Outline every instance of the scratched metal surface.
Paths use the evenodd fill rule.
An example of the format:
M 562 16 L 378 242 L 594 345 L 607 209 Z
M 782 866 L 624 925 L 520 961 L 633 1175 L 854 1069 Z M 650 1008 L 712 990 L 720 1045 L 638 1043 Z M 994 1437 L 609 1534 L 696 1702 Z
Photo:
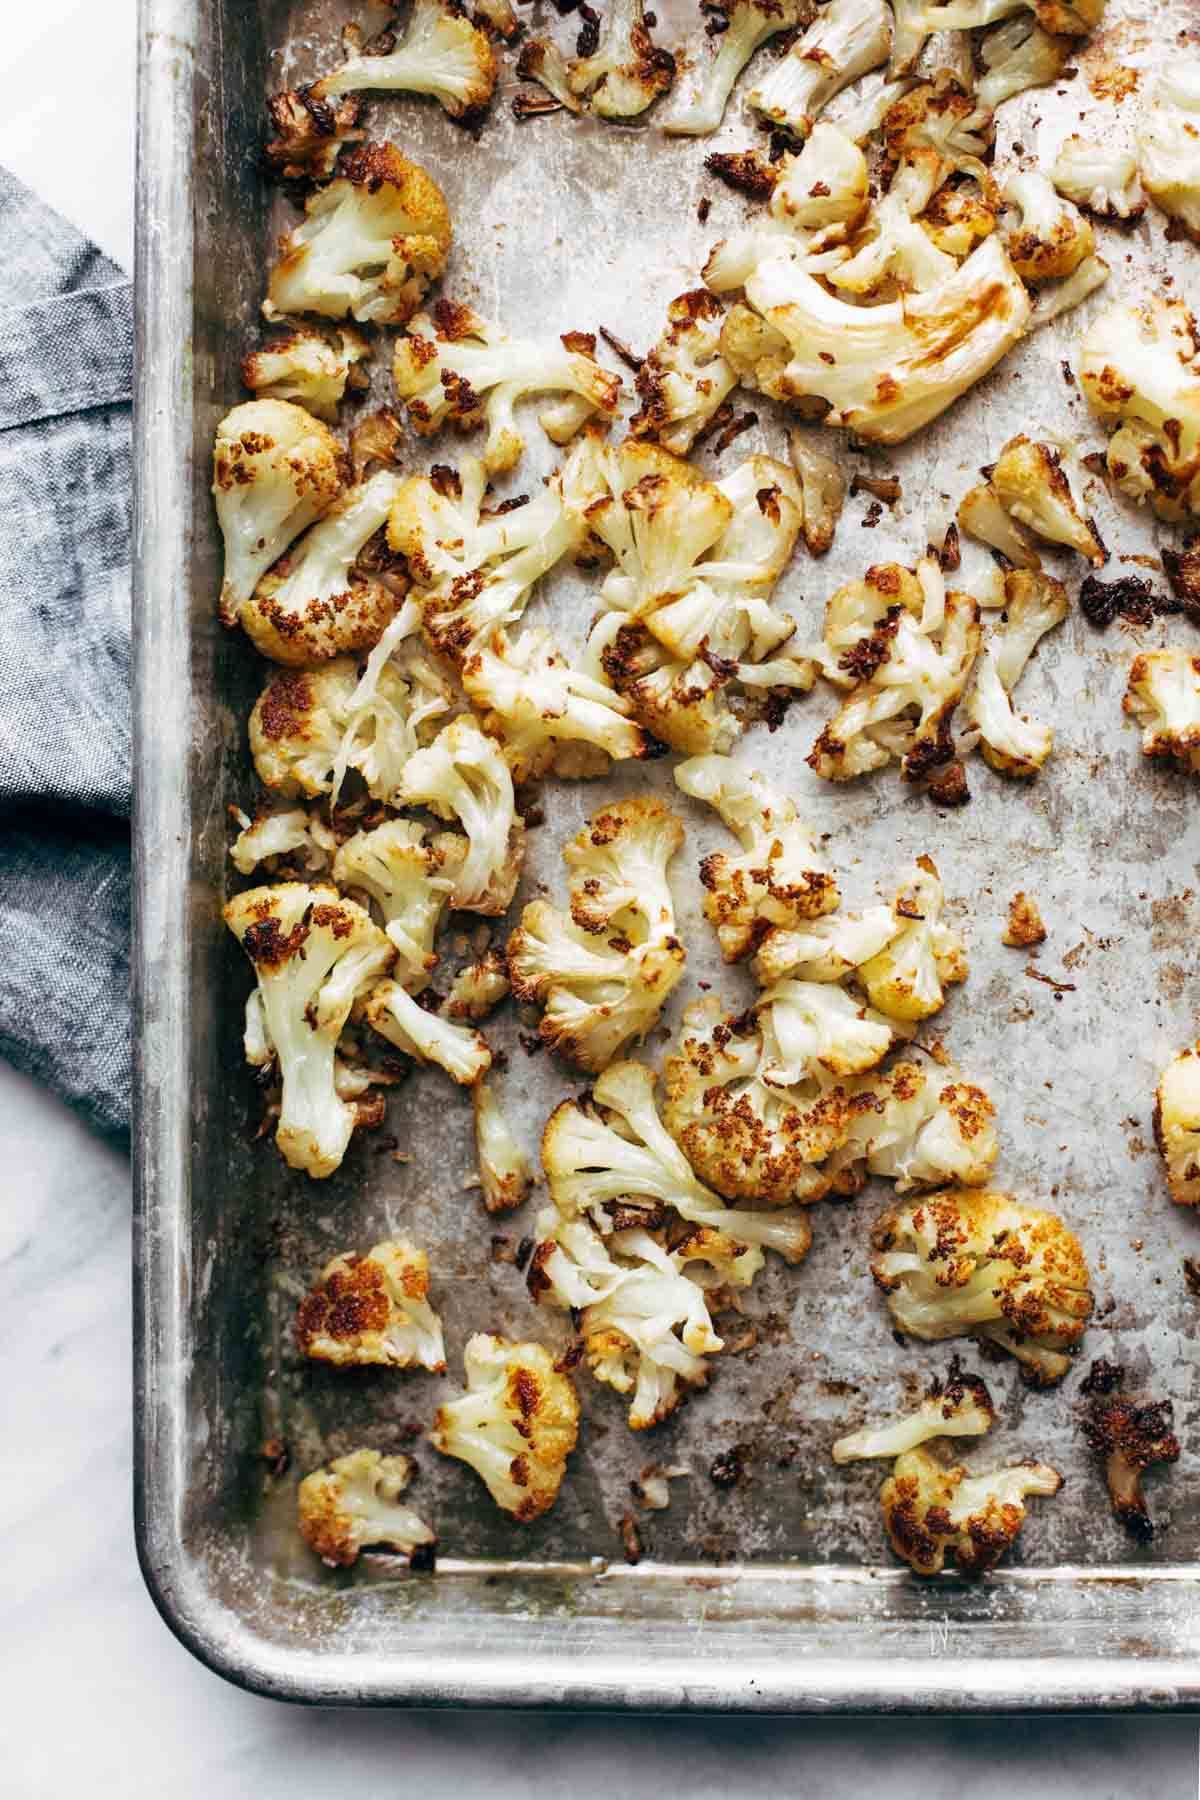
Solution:
M 141 291 L 143 300 L 141 681 L 142 1131 L 138 1234 L 140 1537 L 151 1586 L 180 1634 L 235 1678 L 298 1698 L 652 1705 L 992 1706 L 1184 1703 L 1192 1693 L 1199 1524 L 1194 1342 L 1197 1308 L 1181 1274 L 1200 1227 L 1167 1203 L 1152 1148 L 1151 1103 L 1158 1067 L 1195 1034 L 1200 834 L 1186 781 L 1145 764 L 1119 710 L 1133 638 L 1092 632 L 1077 612 L 1040 650 L 1021 688 L 1021 708 L 1056 723 L 1056 753 L 1034 784 L 1009 783 L 972 759 L 970 806 L 944 815 L 887 772 L 842 788 L 816 781 L 803 759 L 834 701 L 827 689 L 797 701 L 779 731 L 752 730 L 736 754 L 791 791 L 828 840 L 849 907 L 867 899 L 918 851 L 933 853 L 968 941 L 971 972 L 933 1028 L 996 1101 L 1003 1148 L 995 1179 L 1061 1211 L 1087 1246 L 1099 1305 L 1078 1367 L 1054 1393 L 1029 1393 L 1010 1364 L 986 1366 L 999 1423 L 971 1464 L 1034 1454 L 1068 1477 L 1057 1502 L 1036 1504 L 1005 1573 L 976 1591 L 949 1580 L 922 1589 L 890 1565 L 875 1501 L 881 1469 L 834 1470 L 827 1449 L 837 1434 L 918 1394 L 955 1346 L 896 1346 L 866 1269 L 869 1228 L 891 1191 L 873 1183 L 853 1203 L 813 1209 L 814 1249 L 799 1270 L 771 1263 L 746 1300 L 758 1346 L 713 1362 L 711 1386 L 654 1434 L 629 1434 L 620 1398 L 580 1375 L 584 1430 L 556 1509 L 519 1529 L 493 1508 L 469 1470 L 410 1440 L 454 1386 L 464 1338 L 479 1329 L 567 1342 L 566 1316 L 530 1306 L 516 1268 L 490 1256 L 495 1232 L 517 1244 L 542 1200 L 497 1223 L 461 1184 L 473 1162 L 469 1104 L 432 1070 L 390 1097 L 387 1128 L 412 1155 L 402 1167 L 364 1135 L 334 1179 L 312 1185 L 243 1132 L 250 1091 L 238 1053 L 248 969 L 218 920 L 228 880 L 226 805 L 255 797 L 243 733 L 263 667 L 214 625 L 219 556 L 207 493 L 207 450 L 217 418 L 239 398 L 237 363 L 254 341 L 270 240 L 290 214 L 269 204 L 252 166 L 263 95 L 335 62 L 339 4 L 145 0 Z M 448 193 L 457 239 L 444 289 L 519 332 L 609 329 L 645 349 L 673 296 L 696 283 L 705 252 L 747 209 L 703 174 L 705 153 L 750 142 L 752 127 L 736 95 L 719 139 L 692 143 L 560 114 L 518 126 L 510 113 L 513 56 L 504 54 L 504 89 L 477 143 L 415 98 L 375 97 L 370 126 L 422 160 Z M 850 501 L 828 558 L 797 557 L 776 595 L 809 636 L 833 587 L 874 561 L 917 556 L 932 494 L 959 495 L 1012 433 L 1044 428 L 1103 442 L 1062 365 L 1096 306 L 1164 283 L 1200 299 L 1200 251 L 1168 241 L 1154 209 L 1132 233 L 1097 228 L 1114 275 L 1105 294 L 1020 348 L 943 420 L 875 463 L 901 476 L 903 499 L 873 524 L 869 496 Z M 402 1230 L 428 1247 L 448 1344 L 448 1378 L 302 1368 L 289 1339 L 295 1292 L 331 1254 Z M 325 1458 L 361 1443 L 416 1452 L 414 1502 L 438 1527 L 444 1563 L 434 1582 L 368 1556 L 351 1575 L 320 1571 L 293 1532 L 295 1479 Z M 1175 1406 L 1184 1457 L 1167 1479 L 1150 1478 L 1156 1540 L 1135 1552 L 1114 1522 L 1076 1423 L 1083 1369 L 1102 1354 Z M 1090 86 L 1107 58 L 1147 71 L 1200 16 L 1194 1 L 1109 0 L 1110 22 L 1060 86 L 1008 103 L 999 114 L 997 163 L 1052 155 L 1070 130 L 1128 131 L 1136 96 L 1117 109 Z M 673 792 L 668 761 L 585 785 L 547 784 L 519 898 L 563 895 L 560 844 L 605 797 L 647 784 Z M 723 833 L 680 796 L 688 837 L 673 874 L 689 973 L 665 1015 L 668 1028 L 703 981 L 741 1010 L 750 977 L 721 967 L 700 911 L 696 863 Z M 580 1080 L 522 1047 L 511 1007 L 488 1030 L 511 1057 L 502 1097 L 531 1149 L 548 1110 Z M 645 1561 L 626 1569 L 618 1533 L 632 1478 L 650 1459 L 687 1465 L 667 1513 L 640 1515 Z M 1114 559 L 1156 555 L 1167 534 L 1093 482 L 1086 498 Z M 1037 895 L 1051 934 L 1036 964 L 1069 992 L 1030 978 L 1027 955 L 1000 945 L 1006 902 L 1019 886 Z M 593 607 L 587 579 L 556 574 L 530 609 L 578 647 Z M 703 467 L 726 474 L 753 448 L 785 455 L 784 418 L 754 397 L 759 426 Z M 737 1442 L 750 1447 L 747 1478 L 731 1491 L 710 1482 L 712 1458 Z M 291 1475 L 267 1480 L 256 1446 L 278 1432 L 290 1443 Z M 700 42 L 691 9 L 667 0 L 659 40 Z M 532 417 L 517 492 L 554 464 Z M 453 443 L 409 441 L 412 467 L 452 457 Z M 1140 647 L 1186 637 L 1193 628 L 1173 619 L 1140 634 Z M 536 0 L 531 25 L 569 39 L 550 7 Z M 170 543 L 189 559 L 187 582 L 170 590 Z M 1048 555 L 1074 598 L 1082 569 Z

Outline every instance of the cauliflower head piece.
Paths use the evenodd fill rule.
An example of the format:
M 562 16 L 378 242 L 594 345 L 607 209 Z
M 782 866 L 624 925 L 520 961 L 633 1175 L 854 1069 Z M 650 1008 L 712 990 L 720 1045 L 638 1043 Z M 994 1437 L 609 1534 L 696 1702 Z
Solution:
M 275 1142 L 289 1165 L 319 1179 L 332 1174 L 342 1161 L 359 1117 L 353 1104 L 338 1097 L 335 1076 L 336 1045 L 355 1003 L 394 963 L 395 948 L 365 910 L 330 887 L 290 882 L 247 890 L 226 904 L 223 918 L 253 963 L 267 1038 L 279 1064 L 283 1092 Z
M 524 1203 L 534 1183 L 534 1172 L 530 1160 L 516 1140 L 492 1085 L 486 1078 L 475 1082 L 472 1092 L 478 1174 L 485 1208 L 489 1214 L 510 1211 Z
M 429 1561 L 437 1539 L 431 1528 L 399 1498 L 409 1484 L 414 1466 L 409 1456 L 382 1456 L 377 1450 L 359 1449 L 308 1475 L 298 1489 L 298 1524 L 301 1535 L 323 1562 L 334 1567 L 353 1565 L 362 1550 L 377 1546 L 393 1550 L 415 1561 L 419 1552 Z
M 1172 523 L 1200 516 L 1200 328 L 1185 303 L 1154 298 L 1141 307 L 1121 303 L 1102 314 L 1084 335 L 1079 363 L 1079 383 L 1091 407 L 1105 423 L 1117 426 L 1107 450 L 1107 469 L 1120 490 L 1138 503 L 1149 502 L 1158 516 Z
M 465 431 L 487 427 L 482 463 L 490 475 L 515 468 L 526 444 L 514 417 L 517 404 L 528 395 L 563 395 L 560 405 L 543 409 L 540 423 L 556 443 L 565 443 L 595 414 L 612 419 L 619 406 L 622 382 L 596 361 L 594 336 L 571 331 L 556 342 L 516 338 L 463 305 L 441 299 L 429 314 L 414 318 L 396 346 L 393 369 L 395 384 L 413 428 L 421 435 L 432 435 L 448 422 Z
M 882 1425 L 868 1426 L 837 1439 L 831 1450 L 833 1462 L 842 1466 L 853 1461 L 897 1457 L 939 1437 L 978 1437 L 991 1430 L 996 1410 L 983 1380 L 964 1371 L 958 1359 L 954 1358 L 946 1381 L 935 1380 L 929 1394 L 916 1409 Z
M 263 313 L 269 320 L 307 312 L 333 319 L 352 318 L 361 323 L 402 324 L 416 313 L 428 288 L 444 271 L 451 242 L 450 215 L 441 190 L 426 171 L 388 143 L 364 143 L 344 158 L 335 178 L 309 195 L 303 221 L 283 237 L 280 256 L 271 270 Z
M 576 1065 L 594 1071 L 604 1068 L 631 1038 L 645 1036 L 683 972 L 685 953 L 674 932 L 675 912 L 666 870 L 684 838 L 680 820 L 656 797 L 630 797 L 596 813 L 562 852 L 569 868 L 570 916 L 566 917 L 543 901 L 525 907 L 520 925 L 509 939 L 507 958 L 512 989 L 518 1000 L 544 1008 L 539 1030 L 544 1041 Z
M 962 1466 L 947 1467 L 921 1447 L 901 1454 L 881 1491 L 880 1500 L 888 1536 L 895 1553 L 919 1575 L 932 1576 L 942 1571 L 947 1553 L 953 1556 L 961 1576 L 976 1577 L 995 1567 L 1016 1538 L 1025 1520 L 1025 1500 L 1029 1495 L 1052 1496 L 1062 1487 L 1062 1476 L 1050 1466 L 1030 1461 L 974 1477 Z
M 1147 757 L 1170 760 L 1189 773 L 1200 773 L 1200 658 L 1177 646 L 1137 655 L 1131 665 L 1123 708 L 1142 728 L 1142 751 Z
M 326 333 L 304 325 L 295 325 L 260 350 L 247 354 L 241 365 L 243 385 L 257 397 L 295 403 L 328 424 L 336 422 L 339 406 L 349 385 L 365 384 L 366 378 L 356 366 L 370 357 L 370 347 L 363 335 L 345 324 Z
M 556 1499 L 578 1436 L 579 1403 L 573 1384 L 540 1343 L 515 1342 L 489 1334 L 476 1334 L 468 1340 L 464 1353 L 465 1393 L 439 1407 L 428 1440 L 440 1453 L 467 1462 L 484 1482 L 496 1505 L 522 1523 L 532 1521 L 551 1509 Z
M 1012 569 L 1004 576 L 1005 606 L 1001 621 L 990 628 L 974 671 L 973 681 L 963 709 L 978 734 L 981 752 L 990 766 L 1002 774 L 1022 778 L 1033 776 L 1046 761 L 1053 746 L 1053 730 L 1016 712 L 1012 693 L 1040 639 L 1064 620 L 1070 610 L 1065 587 L 1042 572 Z
M 381 1365 L 402 1368 L 417 1366 L 438 1374 L 446 1370 L 441 1320 L 428 1301 L 429 1275 L 427 1254 L 403 1238 L 380 1242 L 366 1253 L 344 1252 L 331 1260 L 297 1311 L 296 1340 L 304 1356 L 338 1366 Z
M 669 304 L 665 331 L 643 360 L 634 379 L 640 406 L 628 428 L 633 437 L 654 440 L 674 455 L 685 456 L 735 387 L 737 376 L 719 351 L 725 309 L 715 295 L 703 288 L 684 293 Z M 762 0 L 734 0 L 739 10 L 760 11 Z M 787 7 L 780 5 L 779 14 L 783 16 Z
M 301 532 L 327 512 L 342 495 L 347 469 L 344 451 L 325 425 L 300 407 L 284 400 L 249 400 L 231 410 L 218 425 L 214 443 L 212 491 L 224 543 L 225 561 L 219 612 L 224 624 L 235 624 L 262 577 Z
M 430 745 L 415 752 L 404 765 L 393 798 L 407 805 L 424 805 L 442 819 L 458 821 L 467 837 L 467 850 L 451 892 L 450 905 L 494 916 L 504 912 L 513 897 L 524 858 L 525 827 L 516 811 L 512 777 L 500 749 L 472 717 L 462 715 L 443 728 Z
M 745 770 L 725 756 L 707 755 L 677 765 L 674 779 L 683 792 L 710 805 L 742 843 L 742 855 L 714 852 L 700 864 L 705 916 L 716 930 L 724 959 L 733 963 L 759 951 L 774 931 L 802 928 L 804 923 L 835 910 L 839 902 L 838 884 L 811 830 L 800 820 L 793 801 L 771 789 L 755 772 Z
M 1137 130 L 1138 160 L 1143 183 L 1155 201 L 1195 241 L 1200 241 L 1200 57 L 1173 58 L 1150 93 Z
M 400 483 L 400 477 L 381 470 L 357 487 L 347 489 L 259 580 L 250 598 L 237 611 L 237 620 L 260 653 L 276 662 L 304 667 L 374 646 L 398 612 L 408 584 L 402 569 L 396 566 L 381 539 L 370 561 L 363 555 L 386 523 Z
M 880 0 L 831 0 L 762 81 L 753 86 L 747 98 L 750 107 L 800 140 L 808 137 L 822 110 L 846 87 L 889 59 L 892 34 L 891 9 Z
M 1037 1385 L 1053 1385 L 1071 1366 L 1066 1352 L 1078 1345 L 1094 1305 L 1087 1263 L 1077 1238 L 1056 1215 L 1040 1211 L 1001 1191 L 954 1188 L 906 1202 L 887 1211 L 874 1226 L 872 1272 L 897 1326 L 910 1335 L 931 1341 L 966 1334 L 984 1337 L 1016 1356 Z
M 592 54 L 576 57 L 567 65 L 566 80 L 569 91 L 577 97 L 587 96 L 591 111 L 606 119 L 626 119 L 638 116 L 673 85 L 677 68 L 673 54 L 653 43 L 642 0 L 612 0 L 601 21 L 599 40 Z
M 1171 1199 L 1179 1206 L 1200 1207 L 1200 1049 L 1200 1045 L 1182 1050 L 1165 1066 L 1156 1089 L 1154 1119 L 1155 1138 L 1163 1163 Z
M 1074 134 L 1065 139 L 1049 175 L 1057 191 L 1076 205 L 1100 218 L 1116 222 L 1133 222 L 1145 211 L 1146 199 L 1139 180 L 1136 154 L 1118 142 L 1086 139 Z
M 462 664 L 461 677 L 465 691 L 483 715 L 484 729 L 501 743 L 515 781 L 525 782 L 550 772 L 565 778 L 589 778 L 606 772 L 612 762 L 643 758 L 652 746 L 647 734 L 630 717 L 631 703 L 585 669 L 571 665 L 546 629 L 528 628 L 515 638 L 499 629 L 489 641 L 476 644 Z
M 704 136 L 714 133 L 720 125 L 736 80 L 758 49 L 773 36 L 810 22 L 813 8 L 805 0 L 723 0 L 714 16 L 721 28 L 711 33 L 716 39 L 716 49 L 692 84 L 692 88 L 660 122 L 667 135 Z
M 473 124 L 487 111 L 498 77 L 498 58 L 487 34 L 474 24 L 452 0 L 414 0 L 404 38 L 384 54 L 351 55 L 338 69 L 315 84 L 312 91 L 319 101 L 358 91 L 410 92 L 434 97 L 448 115 L 459 123 Z
M 413 821 L 395 818 L 351 835 L 339 846 L 333 864 L 333 878 L 340 888 L 364 892 L 380 909 L 386 933 L 397 950 L 397 966 L 405 986 L 414 994 L 426 986 L 438 959 L 433 946 L 437 929 L 466 857 L 467 840 L 452 833 L 440 833 L 429 840 L 426 828 Z
M 413 1060 L 439 1065 L 458 1085 L 474 1086 L 492 1065 L 492 1053 L 480 1031 L 429 1011 L 396 980 L 384 980 L 374 986 L 363 1004 L 362 1015 L 374 1031 Z

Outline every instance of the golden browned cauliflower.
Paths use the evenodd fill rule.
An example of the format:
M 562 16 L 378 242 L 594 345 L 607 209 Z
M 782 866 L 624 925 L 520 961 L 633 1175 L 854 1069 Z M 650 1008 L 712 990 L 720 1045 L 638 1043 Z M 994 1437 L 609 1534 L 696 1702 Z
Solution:
M 476 1470 L 499 1507 L 523 1523 L 536 1519 L 554 1505 L 578 1434 L 579 1404 L 571 1379 L 557 1368 L 550 1354 L 540 1343 L 514 1343 L 494 1335 L 476 1334 L 469 1339 L 464 1352 L 465 1394 L 439 1407 L 429 1440 L 440 1453 L 463 1460 Z
M 301 1535 L 321 1560 L 333 1567 L 353 1565 L 362 1549 L 379 1546 L 396 1551 L 415 1561 L 417 1551 L 429 1562 L 436 1535 L 420 1517 L 398 1499 L 410 1482 L 414 1465 L 407 1455 L 383 1456 L 376 1450 L 359 1449 L 308 1475 L 298 1489 L 298 1524 Z
M 1051 1385 L 1066 1374 L 1071 1364 L 1065 1352 L 1078 1345 L 1094 1305 L 1086 1259 L 1078 1240 L 1058 1216 L 1029 1207 L 1009 1193 L 953 1187 L 888 1209 L 872 1229 L 872 1275 L 886 1297 L 894 1322 L 904 1332 L 930 1342 L 969 1333 L 992 1341 L 1018 1358 L 1038 1385 Z
M 296 1338 L 303 1355 L 339 1366 L 376 1364 L 404 1368 L 416 1365 L 439 1374 L 445 1369 L 442 1323 L 428 1301 L 429 1275 L 427 1253 L 401 1238 L 380 1242 L 364 1255 L 347 1251 L 329 1261 L 318 1282 L 301 1303 L 296 1318 Z
M 1164 1069 L 1156 1091 L 1154 1118 L 1155 1137 L 1163 1163 L 1172 1200 L 1180 1206 L 1200 1207 L 1200 1047 L 1200 1043 L 1175 1055 Z
M 977 1576 L 993 1568 L 1015 1540 L 1024 1522 L 1026 1496 L 1057 1494 L 1063 1478 L 1048 1465 L 1030 1462 L 972 1477 L 963 1466 L 946 1467 L 921 1447 L 901 1455 L 881 1491 L 881 1504 L 888 1536 L 897 1555 L 919 1575 L 936 1575 L 943 1569 L 947 1552 L 954 1556 L 960 1575 Z

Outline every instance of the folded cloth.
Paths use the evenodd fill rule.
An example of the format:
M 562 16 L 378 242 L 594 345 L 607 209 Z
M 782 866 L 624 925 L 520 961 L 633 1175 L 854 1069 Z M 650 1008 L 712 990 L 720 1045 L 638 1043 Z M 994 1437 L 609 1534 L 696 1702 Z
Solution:
M 129 930 L 131 397 L 133 328 L 131 288 L 118 267 L 0 168 L 0 1055 L 58 1090 L 102 1130 L 128 1131 L 130 1098 Z

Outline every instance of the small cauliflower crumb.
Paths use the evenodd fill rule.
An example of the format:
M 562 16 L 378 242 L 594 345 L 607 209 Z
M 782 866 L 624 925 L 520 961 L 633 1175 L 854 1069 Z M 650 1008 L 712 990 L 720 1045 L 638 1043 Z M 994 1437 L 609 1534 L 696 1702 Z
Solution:
M 1012 947 L 1029 947 L 1045 942 L 1047 933 L 1036 899 L 1022 891 L 1018 891 L 1009 902 L 1007 926 L 1002 938 L 1003 943 Z

